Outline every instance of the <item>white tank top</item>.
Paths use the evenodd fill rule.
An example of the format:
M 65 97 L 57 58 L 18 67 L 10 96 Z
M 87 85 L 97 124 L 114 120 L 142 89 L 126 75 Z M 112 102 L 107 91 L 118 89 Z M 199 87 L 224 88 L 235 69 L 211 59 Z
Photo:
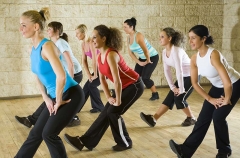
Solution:
M 213 52 L 214 48 L 210 47 L 209 48 L 205 56 L 201 58 L 198 51 L 197 56 L 196 62 L 198 69 L 198 74 L 205 77 L 211 82 L 213 86 L 220 88 L 223 88 L 223 84 L 221 79 L 216 69 L 212 66 L 211 61 L 211 53 Z M 220 52 L 218 51 L 220 55 L 220 59 L 222 63 L 225 67 L 228 73 L 228 75 L 232 83 L 235 83 L 240 77 L 239 73 L 234 69 L 230 66 L 229 65 L 226 60 Z

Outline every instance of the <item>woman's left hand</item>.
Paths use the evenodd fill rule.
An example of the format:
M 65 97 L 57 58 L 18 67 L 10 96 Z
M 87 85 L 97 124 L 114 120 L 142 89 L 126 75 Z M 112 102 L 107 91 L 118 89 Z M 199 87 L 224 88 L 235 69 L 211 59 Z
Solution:
M 220 107 L 227 105 L 232 105 L 230 100 L 225 99 L 224 95 L 223 97 L 222 95 L 221 98 L 217 99 L 217 105 Z
M 53 110 L 54 114 L 55 115 L 56 115 L 58 108 L 62 105 L 70 102 L 72 100 L 70 99 L 69 99 L 65 101 L 57 102 L 55 103 L 53 109 L 54 107 L 54 112 Z
M 121 101 L 117 101 L 117 99 L 113 105 L 114 106 L 119 106 L 121 103 Z
M 116 101 L 116 99 L 112 97 L 110 97 L 109 96 L 108 101 L 112 106 Z
M 153 62 L 149 59 L 147 59 L 147 65 L 148 63 L 152 64 Z
M 91 76 L 91 82 L 99 77 L 96 75 L 93 76 Z

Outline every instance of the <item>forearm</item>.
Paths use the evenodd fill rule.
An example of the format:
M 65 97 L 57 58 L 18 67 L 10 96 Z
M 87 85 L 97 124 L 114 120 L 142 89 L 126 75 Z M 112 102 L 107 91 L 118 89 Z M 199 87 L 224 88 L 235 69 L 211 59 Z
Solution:
M 92 64 L 93 68 L 94 76 L 97 76 L 97 66 L 96 62 L 92 61 L 93 63 Z
M 205 100 L 209 101 L 211 98 L 212 97 L 208 95 L 201 86 L 197 83 L 193 84 L 192 83 L 194 90 L 196 90 L 196 92 L 202 96 Z
M 68 70 L 69 74 L 73 79 L 74 77 L 74 65 L 70 64 L 68 66 Z
M 230 100 L 232 95 L 232 84 L 227 84 L 229 85 L 224 85 L 224 92 L 225 96 L 224 96 L 226 100 Z
M 56 102 L 61 102 L 62 101 L 62 97 L 64 88 L 66 81 L 66 76 L 64 75 L 65 76 L 57 77 L 56 80 Z
M 44 86 L 37 77 L 36 77 L 39 89 L 43 99 L 44 101 L 44 98 L 48 97 L 46 89 Z
M 150 56 L 148 51 L 144 51 L 144 55 L 145 55 L 147 61 L 151 60 L 150 59 Z
M 137 63 L 139 63 L 139 59 L 131 52 L 129 54 L 132 59 Z
M 119 101 L 121 100 L 122 86 L 121 82 L 114 82 L 115 93 L 116 95 L 116 100 Z
M 101 84 L 105 95 L 107 99 L 111 97 L 111 95 L 108 88 L 108 84 L 107 84 L 106 80 L 102 80 L 104 81 L 101 81 Z
M 91 76 L 91 73 L 89 69 L 88 63 L 85 61 L 84 60 L 83 64 L 85 71 L 87 74 L 87 76 Z

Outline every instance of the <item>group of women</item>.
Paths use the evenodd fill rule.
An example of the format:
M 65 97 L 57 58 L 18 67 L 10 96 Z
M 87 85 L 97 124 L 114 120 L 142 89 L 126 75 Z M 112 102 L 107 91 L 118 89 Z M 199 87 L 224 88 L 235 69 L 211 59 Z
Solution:
M 29 158 L 33 157 L 43 139 L 49 150 L 51 157 L 61 157 L 66 158 L 67 154 L 59 134 L 63 128 L 73 121 L 76 117 L 76 113 L 80 111 L 89 96 L 90 96 L 93 109 L 89 112 L 101 112 L 97 118 L 83 136 L 71 136 L 67 134 L 64 135 L 65 140 L 77 150 L 81 150 L 85 147 L 90 150 L 96 147 L 107 129 L 110 126 L 116 144 L 111 148 L 115 151 L 120 151 L 131 149 L 133 145 L 132 141 L 127 131 L 122 115 L 127 111 L 142 94 L 144 90 L 144 85 L 152 91 L 151 100 L 160 99 L 154 83 L 150 78 L 152 73 L 156 67 L 159 59 L 158 52 L 153 48 L 142 34 L 135 29 L 136 23 L 136 18 L 127 19 L 123 24 L 124 30 L 128 35 L 129 53 L 131 57 L 136 63 L 135 70 L 131 69 L 126 63 L 120 53 L 123 43 L 121 32 L 115 28 L 110 28 L 104 25 L 99 25 L 94 28 L 91 39 L 86 36 L 86 25 L 79 25 L 76 30 L 76 35 L 79 40 L 83 40 L 82 49 L 84 54 L 83 61 L 89 79 L 82 89 L 76 81 L 74 74 L 80 75 L 78 71 L 73 71 L 72 56 L 70 49 L 61 49 L 63 45 L 68 45 L 66 41 L 59 46 L 55 43 L 60 39 L 51 37 L 51 41 L 44 38 L 43 33 L 45 23 L 49 16 L 48 8 L 43 8 L 39 11 L 30 10 L 23 13 L 20 18 L 20 31 L 24 37 L 32 39 L 31 68 L 38 81 L 44 102 L 33 128 L 31 130 L 27 139 L 23 144 L 15 157 L 18 158 Z M 224 158 L 230 156 L 232 152 L 230 146 L 228 130 L 226 118 L 240 97 L 240 85 L 239 75 L 227 62 L 220 52 L 208 45 L 213 43 L 213 39 L 209 34 L 208 28 L 203 25 L 197 25 L 189 30 L 189 42 L 192 49 L 199 51 L 190 58 L 181 47 L 183 43 L 183 35 L 171 28 L 166 28 L 161 31 L 160 36 L 160 44 L 165 47 L 162 54 L 164 66 L 164 71 L 170 90 L 157 112 L 153 115 L 140 114 L 141 118 L 151 127 L 155 126 L 156 122 L 168 109 L 172 109 L 175 103 L 177 108 L 182 110 L 188 116 L 182 124 L 184 126 L 195 125 L 192 132 L 183 144 L 177 144 L 171 139 L 169 143 L 171 148 L 178 157 L 182 158 L 191 157 L 203 140 L 205 135 L 212 120 L 213 119 L 218 152 L 216 158 Z M 197 121 L 193 115 L 186 101 L 187 97 L 192 93 L 193 87 L 205 100 Z M 212 83 L 212 87 L 208 93 L 203 90 L 199 84 L 199 75 L 204 76 Z M 97 87 L 100 83 L 108 102 L 103 107 L 98 90 L 93 90 L 90 86 Z M 106 79 L 113 82 L 115 94 L 111 96 Z M 88 69 L 87 56 L 93 59 L 93 73 Z M 171 72 L 171 67 L 175 68 L 177 81 L 174 84 Z M 54 32 L 55 28 L 52 24 L 48 29 Z M 63 36 L 62 31 L 58 30 L 58 37 Z M 132 53 L 138 53 L 138 58 Z M 93 93 L 98 95 L 91 98 Z M 66 63 L 61 62 L 64 57 Z M 25 119 L 31 121 L 29 117 Z

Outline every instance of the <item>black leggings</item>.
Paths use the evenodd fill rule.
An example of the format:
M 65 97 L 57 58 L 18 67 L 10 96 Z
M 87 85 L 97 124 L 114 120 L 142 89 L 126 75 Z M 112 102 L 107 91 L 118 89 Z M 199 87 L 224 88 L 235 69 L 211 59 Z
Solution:
M 154 84 L 154 83 L 150 78 L 152 74 L 156 67 L 159 60 L 159 55 L 154 55 L 156 56 L 150 57 L 151 62 L 152 62 L 154 63 L 150 63 L 144 66 L 141 66 L 138 64 L 135 65 L 135 69 L 134 69 L 141 77 L 143 81 L 143 82 L 148 89 L 152 87 Z M 138 59 L 142 62 L 146 61 L 146 59 L 142 59 L 140 58 Z
M 185 90 L 186 93 L 183 93 L 178 96 L 174 95 L 174 93 L 171 89 L 169 92 L 162 104 L 163 104 L 169 107 L 169 108 L 171 111 L 174 105 L 175 103 L 178 110 L 179 109 L 183 109 L 188 107 L 187 99 L 190 95 L 192 93 L 193 89 L 191 82 L 191 80 L 190 76 L 183 78 L 184 82 L 184 86 Z M 178 81 L 176 81 L 174 85 L 178 88 L 179 88 L 178 83 Z
M 231 101 L 232 105 L 226 105 L 221 107 L 217 109 L 209 102 L 205 100 L 203 104 L 202 108 L 196 123 L 192 132 L 185 141 L 182 146 L 182 151 L 185 157 L 188 158 L 192 157 L 192 156 L 199 146 L 203 140 L 205 136 L 212 121 L 213 119 L 214 128 L 215 132 L 215 136 L 218 152 L 224 153 L 228 153 L 231 152 L 230 142 L 229 138 L 228 125 L 226 119 L 229 114 L 239 99 L 240 97 L 240 80 L 231 85 L 233 86 Z M 212 97 L 214 98 L 218 98 L 222 95 L 224 95 L 224 90 L 223 88 L 219 88 L 212 86 L 208 94 Z
M 144 89 L 143 81 L 140 78 L 138 81 L 133 84 L 130 85 L 124 89 L 122 91 L 121 101 L 122 101 L 121 105 L 117 106 L 110 105 L 108 101 L 103 110 L 84 135 L 80 137 L 81 142 L 85 145 L 84 146 L 91 150 L 92 149 L 97 146 L 102 137 L 109 126 L 110 125 L 114 139 L 117 144 L 121 146 L 127 147 L 132 145 L 132 141 L 130 138 L 125 125 L 123 118 L 121 117 L 134 103 L 142 94 Z
M 46 106 L 44 101 L 36 110 L 35 112 L 27 117 L 28 119 L 32 124 L 32 125 L 36 125 L 35 124 L 38 119 L 38 118 L 45 107 Z M 82 72 L 81 70 L 79 73 L 74 74 L 74 80 L 79 84 L 81 81 L 83 77 Z
M 45 106 L 38 119 L 38 120 L 35 125 L 30 132 L 27 139 L 23 144 L 15 157 L 18 158 L 33 158 L 36 152 L 42 141 L 43 140 L 44 140 L 49 150 L 50 154 L 52 158 L 67 158 L 67 156 L 65 148 L 63 143 L 61 139 L 58 135 L 62 130 L 72 119 L 83 105 L 84 101 L 84 93 L 82 89 L 79 85 L 70 88 L 65 92 L 63 94 L 63 98 L 61 99 L 66 100 L 70 99 L 72 100 L 68 103 L 60 106 L 55 116 L 53 113 L 50 117 L 48 109 L 45 104 Z M 54 98 L 53 101 L 55 101 Z

